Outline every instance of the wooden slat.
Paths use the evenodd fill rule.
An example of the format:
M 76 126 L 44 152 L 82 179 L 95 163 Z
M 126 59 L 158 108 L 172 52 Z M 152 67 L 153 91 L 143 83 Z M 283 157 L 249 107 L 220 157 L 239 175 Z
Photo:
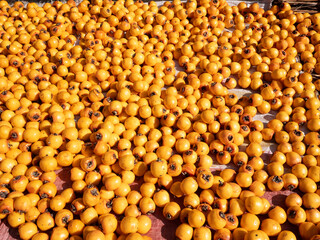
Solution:
M 277 5 L 282 3 L 285 2 L 289 3 L 291 5 L 291 9 L 296 12 L 301 12 L 306 13 L 304 12 L 313 13 L 320 12 L 320 1 L 314 0 L 316 1 L 304 0 L 300 0 L 296 1 L 292 0 L 285 0 L 287 1 L 281 0 L 274 0 L 272 3 L 272 5 Z

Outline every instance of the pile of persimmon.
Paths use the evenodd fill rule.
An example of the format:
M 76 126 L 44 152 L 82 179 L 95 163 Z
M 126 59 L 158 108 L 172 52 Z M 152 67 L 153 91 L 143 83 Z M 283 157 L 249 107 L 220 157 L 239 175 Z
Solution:
M 78 5 L 72 0 L 66 3 L 56 2 L 42 5 L 0 2 L 0 218 L 18 231 L 22 240 L 54 240 L 147 240 L 153 221 L 147 216 L 160 207 L 165 219 L 181 221 L 174 235 L 181 240 L 218 240 L 266 240 L 270 237 L 279 240 L 320 240 L 320 192 L 318 188 L 320 180 L 320 101 L 318 97 L 320 82 L 316 77 L 320 72 L 320 14 L 296 13 L 287 2 L 273 6 L 265 12 L 257 3 L 247 6 L 244 2 L 232 7 L 224 0 L 174 0 L 158 6 L 156 2 L 99 0 L 83 1 Z M 274 206 L 264 197 L 266 192 L 290 191 L 283 206 Z M 63 167 L 68 173 L 70 188 L 56 189 L 57 171 Z M 271 155 L 263 156 L 267 144 L 273 144 L 276 149 Z M 239 96 L 235 89 L 249 89 L 250 95 Z M 257 119 L 258 115 L 271 117 L 267 124 Z M 283 224 L 291 225 L 292 232 L 282 228 Z M 133 190 L 133 184 L 140 183 L 137 190 Z

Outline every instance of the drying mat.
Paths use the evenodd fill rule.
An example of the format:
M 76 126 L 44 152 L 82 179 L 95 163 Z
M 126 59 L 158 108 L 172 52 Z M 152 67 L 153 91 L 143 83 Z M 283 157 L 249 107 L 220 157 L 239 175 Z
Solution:
M 175 230 L 178 225 L 179 227 L 179 220 L 169 221 L 163 217 L 161 208 L 157 208 L 155 213 L 149 216 L 152 220 L 152 227 L 150 231 L 147 235 L 151 237 L 155 240 L 165 240 L 163 239 L 171 240 L 175 239 Z M 287 1 L 292 5 L 294 11 L 315 13 L 313 12 L 319 12 L 320 1 L 306 1 L 302 0 L 298 1 L 291 1 Z M 271 205 L 276 205 L 285 207 L 284 203 L 286 196 L 290 194 L 291 192 L 287 190 L 283 191 L 275 192 L 266 192 L 264 198 L 268 199 Z M 19 239 L 19 237 L 17 229 L 10 228 L 5 219 L 0 225 L 0 240 L 14 240 Z M 70 172 L 70 168 L 66 168 L 57 171 L 57 175 L 58 175 L 56 183 L 57 187 L 60 191 L 71 186 L 71 182 L 69 180 Z M 276 148 L 276 144 L 263 142 L 262 145 L 264 152 L 262 157 L 267 165 L 272 154 Z M 265 124 L 275 117 L 276 112 L 272 112 L 263 115 L 259 114 L 253 120 L 260 120 Z M 282 2 L 278 0 L 273 2 L 270 0 L 264 0 L 258 2 L 261 8 L 268 10 L 274 4 L 279 4 Z M 235 93 L 238 97 L 251 95 L 252 91 L 244 89 L 234 89 L 228 91 Z M 211 169 L 214 172 L 218 172 L 225 168 L 234 168 L 233 165 L 224 166 L 215 162 Z M 298 230 L 296 226 L 287 223 L 282 226 L 282 230 L 292 230 L 298 237 Z M 55 2 L 53 1 L 22 1 L 25 5 L 29 2 L 35 2 L 41 5 L 47 2 Z M 137 182 L 132 187 L 132 189 L 139 189 L 139 185 L 142 181 L 142 179 L 137 179 Z M 231 1 L 227 0 L 230 6 L 236 5 L 243 1 Z M 166 1 L 156 1 L 158 5 L 162 5 Z M 244 1 L 249 5 L 257 1 Z M 173 201 L 181 202 L 181 198 L 177 199 L 172 198 Z M 239 148 L 243 151 L 245 148 L 246 144 L 245 144 Z M 9 3 L 13 3 L 16 1 L 9 1 Z M 261 221 L 265 216 L 261 216 Z M 272 240 L 277 238 L 269 238 Z M 77 3 L 81 1 L 76 0 Z

